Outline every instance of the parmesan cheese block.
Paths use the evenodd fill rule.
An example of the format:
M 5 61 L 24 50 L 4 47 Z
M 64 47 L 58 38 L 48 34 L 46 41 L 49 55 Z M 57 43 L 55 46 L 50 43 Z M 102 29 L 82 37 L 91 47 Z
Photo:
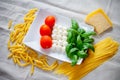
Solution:
M 103 32 L 111 27 L 112 27 L 113 24 L 112 23 L 108 16 L 107 16 L 103 10 L 99 8 L 99 9 L 96 10 L 88 14 L 85 20 L 86 23 L 93 26 L 94 27 L 96 32 L 99 34 Z

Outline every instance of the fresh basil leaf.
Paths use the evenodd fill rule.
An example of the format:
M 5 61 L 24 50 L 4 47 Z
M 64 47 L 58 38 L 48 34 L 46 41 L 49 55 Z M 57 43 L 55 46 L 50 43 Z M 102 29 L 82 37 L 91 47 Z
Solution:
M 69 53 L 67 53 L 67 55 L 70 59 L 73 55 L 75 55 L 78 50 L 78 48 L 74 48 L 70 49 Z
M 95 51 L 93 45 L 89 43 L 84 43 L 83 46 L 84 50 L 88 49 L 92 49 L 90 50 Z
M 86 58 L 88 55 L 86 52 L 82 51 L 78 51 L 77 54 L 80 58 Z
M 67 44 L 66 48 L 65 49 L 66 53 L 69 53 L 70 49 L 74 48 L 73 47 L 73 45 L 71 44 Z
M 67 37 L 67 42 L 70 43 L 71 41 L 72 36 L 73 38 L 72 32 L 68 32 Z
M 78 48 L 72 48 L 70 51 L 70 53 L 72 53 L 78 50 Z
M 88 34 L 92 35 L 96 35 L 96 32 L 93 31 Z
M 92 31 L 93 32 L 87 32 L 82 34 L 81 36 L 86 38 L 87 37 L 91 36 L 92 35 L 96 35 L 96 33 Z
M 78 60 L 78 56 L 77 55 L 73 55 L 72 59 L 71 57 L 72 63 L 71 64 L 72 66 L 76 65 Z
M 73 29 L 77 30 L 79 27 L 79 25 L 76 20 L 72 19 L 71 18 L 72 28 Z
M 67 41 L 68 43 L 72 43 L 76 42 L 76 40 L 77 32 L 75 30 L 71 29 L 68 30 Z
M 72 36 L 71 42 L 74 43 L 76 42 L 77 35 L 74 33 L 73 34 L 73 38 Z
M 81 34 L 85 33 L 85 30 L 81 28 L 79 28 L 78 31 L 79 34 Z
M 94 39 L 92 38 L 86 38 L 82 41 L 85 43 L 93 43 L 94 41 Z
M 82 48 L 82 44 L 83 46 L 82 41 L 80 35 L 78 35 L 77 38 L 77 44 L 76 42 L 77 48 L 81 50 Z
M 71 32 L 75 34 L 78 34 L 78 31 L 74 29 L 68 29 L 68 32 Z

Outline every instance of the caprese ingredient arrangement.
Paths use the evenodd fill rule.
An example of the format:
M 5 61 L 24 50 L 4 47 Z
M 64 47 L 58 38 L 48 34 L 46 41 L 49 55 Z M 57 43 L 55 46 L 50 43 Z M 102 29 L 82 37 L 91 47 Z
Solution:
M 79 59 L 84 59 L 88 56 L 87 51 L 88 53 L 88 49 L 91 49 L 93 52 L 94 50 L 93 44 L 94 40 L 92 37 L 92 35 L 95 35 L 96 33 L 92 31 L 88 32 L 87 32 L 83 29 L 79 27 L 79 25 L 76 20 L 71 19 L 71 26 L 68 30 L 66 27 L 60 25 L 56 25 L 55 22 L 55 17 L 53 16 L 47 16 L 45 19 L 44 23 L 46 24 L 41 25 L 40 30 L 41 39 L 40 40 L 40 44 L 43 49 L 47 49 L 52 47 L 53 49 L 53 51 L 58 51 L 62 53 L 66 53 L 67 57 L 71 60 L 71 65 L 73 66 L 77 64 L 75 63 L 77 63 Z

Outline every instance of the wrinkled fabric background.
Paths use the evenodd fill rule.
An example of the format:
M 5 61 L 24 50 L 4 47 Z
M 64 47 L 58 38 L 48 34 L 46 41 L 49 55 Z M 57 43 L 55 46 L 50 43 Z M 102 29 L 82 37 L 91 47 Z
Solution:
M 8 56 L 9 52 L 7 48 L 7 42 L 9 38 L 9 34 L 10 30 L 7 29 L 8 22 L 9 20 L 13 20 L 13 24 L 22 23 L 24 15 L 31 9 L 34 8 L 38 8 L 49 9 L 56 12 L 56 13 L 70 17 L 72 17 L 78 19 L 82 22 L 83 22 L 86 15 L 90 12 L 98 8 L 102 8 L 105 11 L 112 21 L 114 25 L 113 24 L 113 29 L 110 29 L 104 33 L 96 37 L 95 36 L 95 41 L 97 42 L 104 38 L 108 36 L 110 36 L 117 41 L 120 42 L 120 9 L 119 4 L 120 6 L 120 0 L 0 0 L 0 80 L 68 80 L 67 77 L 66 77 L 62 75 L 57 75 L 52 72 L 46 72 L 39 69 L 35 68 L 35 72 L 33 76 L 30 75 L 30 66 L 23 68 L 18 66 L 13 63 L 11 59 L 9 61 L 7 58 L 7 54 Z M 120 80 L 120 50 L 119 50 L 116 55 L 91 72 L 86 76 L 81 80 Z

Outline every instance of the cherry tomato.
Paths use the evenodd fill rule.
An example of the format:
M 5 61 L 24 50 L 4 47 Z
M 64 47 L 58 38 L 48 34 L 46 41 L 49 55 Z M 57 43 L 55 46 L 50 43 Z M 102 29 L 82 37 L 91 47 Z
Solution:
M 40 43 L 41 47 L 45 49 L 47 49 L 51 47 L 52 47 L 52 38 L 50 36 L 44 35 L 46 36 L 41 36 Z
M 49 26 L 45 24 L 40 27 L 40 32 L 41 36 L 47 35 L 51 36 L 52 31 L 51 30 Z
M 53 16 L 47 16 L 45 20 L 45 24 L 49 26 L 52 30 L 55 23 L 55 17 Z

